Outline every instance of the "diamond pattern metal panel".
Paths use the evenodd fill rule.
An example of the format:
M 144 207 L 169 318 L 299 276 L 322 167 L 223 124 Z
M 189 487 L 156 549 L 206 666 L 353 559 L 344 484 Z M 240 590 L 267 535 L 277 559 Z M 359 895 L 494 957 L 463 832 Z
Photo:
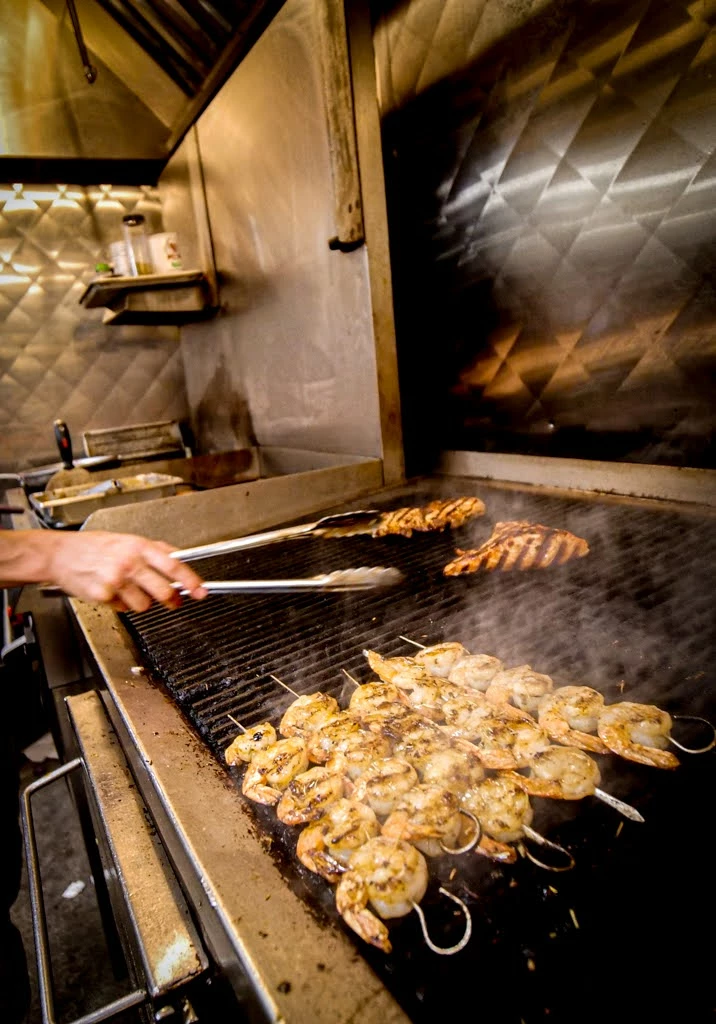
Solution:
M 716 298 L 712 285 L 716 256 L 716 5 L 659 0 L 550 5 L 509 0 L 415 0 L 403 6 L 376 0 L 376 49 L 383 119 L 401 369 L 409 462 L 437 447 L 480 448 L 708 466 L 715 465 L 713 392 L 716 366 Z M 436 414 L 426 423 L 426 401 Z
M 0 469 L 7 471 L 57 459 L 51 424 L 57 416 L 66 420 L 76 438 L 84 430 L 186 416 L 184 379 L 176 328 L 135 328 L 102 326 L 102 310 L 85 310 L 78 302 L 100 258 L 106 258 L 107 244 L 119 237 L 122 215 L 139 209 L 145 216 L 150 230 L 161 230 L 161 209 L 155 188 L 101 186 L 91 189 L 69 186 L 40 186 L 0 185 L 0 426 L 3 435 Z

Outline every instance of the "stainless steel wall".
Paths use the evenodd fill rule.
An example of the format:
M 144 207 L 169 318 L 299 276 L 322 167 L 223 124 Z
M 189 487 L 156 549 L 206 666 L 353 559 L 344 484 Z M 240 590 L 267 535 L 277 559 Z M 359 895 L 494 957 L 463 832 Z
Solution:
M 344 253 L 328 250 L 328 240 L 335 236 L 333 192 L 318 32 L 313 0 L 289 0 L 196 125 L 223 311 L 214 321 L 182 327 L 182 347 L 190 405 L 197 435 L 206 451 L 254 441 L 262 444 L 373 456 L 381 455 L 381 445 L 370 293 L 365 249 Z
M 0 185 L 0 469 L 7 471 L 58 458 L 52 430 L 54 418 L 66 419 L 80 449 L 81 430 L 185 416 L 187 411 L 177 328 L 102 326 L 102 309 L 86 310 L 77 303 L 108 243 L 119 236 L 122 215 L 135 209 L 144 213 L 151 229 L 161 229 L 161 212 L 156 188 L 102 186 L 90 189 L 70 186 L 40 186 Z
M 406 444 L 413 467 L 437 448 L 463 448 L 714 466 L 716 350 L 716 3 L 651 0 L 556 2 L 520 0 L 377 0 L 375 39 L 383 121 Z

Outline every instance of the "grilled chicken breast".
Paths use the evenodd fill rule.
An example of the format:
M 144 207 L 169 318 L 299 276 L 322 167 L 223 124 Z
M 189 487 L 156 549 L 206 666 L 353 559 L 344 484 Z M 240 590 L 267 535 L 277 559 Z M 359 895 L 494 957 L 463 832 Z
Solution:
M 380 537 L 395 534 L 409 537 L 415 532 L 441 531 L 447 528 L 457 528 L 476 516 L 484 514 L 485 504 L 477 497 L 461 497 L 446 500 L 435 500 L 422 507 L 407 507 L 383 513 L 378 524 L 373 530 L 373 536 Z
M 480 571 L 544 568 L 554 564 L 562 564 L 573 558 L 584 557 L 590 550 L 585 540 L 567 531 L 525 521 L 497 522 L 489 539 L 476 550 L 457 550 L 458 557 L 446 565 L 443 571 L 445 575 L 452 576 Z

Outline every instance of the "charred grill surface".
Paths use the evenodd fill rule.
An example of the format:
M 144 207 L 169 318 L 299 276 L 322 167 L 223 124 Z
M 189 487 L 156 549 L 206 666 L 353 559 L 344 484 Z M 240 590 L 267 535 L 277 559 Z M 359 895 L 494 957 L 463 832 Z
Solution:
M 713 597 L 716 562 L 716 519 L 705 513 L 609 499 L 569 498 L 453 479 L 382 493 L 370 506 L 385 509 L 423 505 L 434 499 L 475 493 L 486 502 L 486 514 L 451 532 L 380 538 L 307 539 L 203 561 L 197 567 L 208 578 L 307 576 L 338 568 L 374 564 L 398 566 L 407 578 L 400 589 L 359 594 L 213 597 L 172 614 L 158 608 L 125 618 L 149 665 L 219 760 L 236 731 L 227 714 L 248 726 L 269 718 L 276 726 L 292 698 L 269 677 L 273 673 L 299 693 L 328 691 L 345 704 L 351 691 L 341 668 L 364 682 L 373 677 L 361 652 L 366 646 L 387 656 L 412 653 L 399 634 L 427 643 L 460 639 L 470 651 L 496 655 L 509 666 L 527 663 L 559 684 L 592 685 L 609 701 L 632 700 L 656 704 L 670 712 L 715 716 L 716 629 Z M 430 860 L 431 884 L 423 904 L 435 939 L 445 946 L 461 929 L 436 892 L 442 883 L 471 905 L 474 938 L 457 957 L 436 957 L 423 946 L 415 914 L 390 924 L 393 953 L 387 956 L 356 940 L 357 947 L 414 1020 L 428 1024 L 468 1007 L 490 1022 L 624 1020 L 662 1010 L 671 1000 L 690 1023 L 711 1020 L 710 951 L 699 935 L 716 906 L 710 848 L 706 840 L 716 778 L 716 755 L 680 756 L 681 767 L 672 773 L 634 765 L 612 756 L 599 758 L 603 788 L 636 805 L 647 819 L 643 826 L 627 822 L 593 798 L 572 803 L 534 799 L 534 827 L 572 850 L 578 865 L 568 874 L 550 875 L 525 860 L 502 867 L 471 854 Z M 487 573 L 447 579 L 442 572 L 458 548 L 479 548 L 498 521 L 524 520 L 570 531 L 589 542 L 589 555 L 537 573 Z M 263 831 L 270 832 L 289 884 L 300 891 L 313 909 L 338 923 L 329 885 L 303 869 L 293 854 L 299 830 L 278 823 L 274 811 L 246 803 Z M 596 977 L 603 999 L 587 995 Z M 233 768 L 238 800 L 243 769 Z

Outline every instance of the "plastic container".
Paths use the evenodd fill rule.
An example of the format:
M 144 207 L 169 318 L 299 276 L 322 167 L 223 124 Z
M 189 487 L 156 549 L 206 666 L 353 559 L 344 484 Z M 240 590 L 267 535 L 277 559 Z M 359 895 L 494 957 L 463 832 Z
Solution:
M 160 274 L 166 274 L 181 271 L 183 266 L 176 232 L 162 232 L 149 235 L 149 242 L 154 272 Z
M 114 275 L 119 276 L 132 276 L 131 268 L 128 253 L 128 247 L 124 240 L 113 241 L 109 246 L 109 256 Z
M 135 276 L 151 274 L 153 270 L 148 238 L 145 228 L 145 217 L 141 214 L 128 214 L 123 217 L 123 235 L 127 250 L 130 276 Z

